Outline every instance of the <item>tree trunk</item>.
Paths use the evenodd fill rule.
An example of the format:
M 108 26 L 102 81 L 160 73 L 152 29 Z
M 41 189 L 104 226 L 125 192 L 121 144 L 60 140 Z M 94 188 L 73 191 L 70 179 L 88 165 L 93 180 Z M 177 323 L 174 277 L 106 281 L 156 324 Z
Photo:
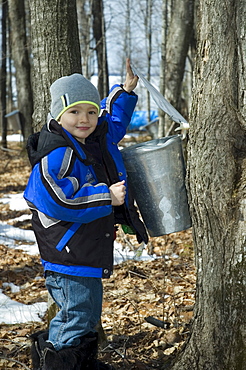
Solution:
M 32 120 L 33 106 L 31 80 L 31 72 L 29 60 L 29 55 L 27 46 L 26 31 L 25 11 L 24 0 L 9 0 L 9 14 L 11 26 L 11 44 L 15 69 L 16 71 L 16 79 L 18 102 L 18 108 L 21 113 L 21 116 L 23 120 L 22 132 L 25 140 L 32 132 Z
M 68 75 L 74 73 L 82 73 L 80 52 L 77 17 L 76 0 L 34 0 L 30 1 L 31 27 L 33 62 L 33 85 L 34 105 L 33 126 L 35 131 L 39 130 L 46 121 L 49 110 L 50 100 L 49 87 L 56 79 L 64 75 Z
M 98 67 L 98 90 L 102 100 L 107 94 L 108 96 L 109 88 L 108 66 L 107 59 L 106 41 L 105 34 L 105 26 L 103 8 L 103 4 L 102 0 L 93 0 L 92 6 L 93 20 L 93 34 L 95 39 Z
M 246 141 L 246 108 L 245 104 L 246 90 L 245 70 L 246 66 L 246 46 L 245 29 L 246 9 L 245 0 L 231 0 L 223 1 L 208 0 L 200 2 L 198 33 L 198 54 L 195 73 L 195 86 L 193 98 L 190 138 L 188 149 L 188 187 L 193 227 L 197 273 L 197 295 L 191 336 L 173 369 L 182 370 L 198 369 L 205 370 L 244 370 L 246 361 L 246 283 L 245 279 L 246 263 Z
M 152 49 L 152 21 L 153 5 L 152 0 L 146 0 L 146 15 L 144 19 L 145 30 L 146 40 L 147 61 L 147 78 L 150 82 L 151 74 L 151 69 Z M 146 105 L 147 111 L 147 116 L 148 122 L 150 122 L 151 108 L 150 98 L 150 94 L 148 90 L 146 90 L 147 106 Z
M 161 41 L 161 54 L 160 75 L 160 93 L 164 96 L 165 96 L 165 92 L 166 80 L 165 76 L 166 56 L 166 47 L 167 39 L 168 17 L 168 0 L 163 0 L 162 7 L 162 27 L 161 36 L 162 34 Z M 158 137 L 160 138 L 164 136 L 165 132 L 165 114 L 163 110 L 159 109 L 158 114 L 159 118 L 158 133 Z
M 181 105 L 181 97 L 182 85 L 185 69 L 185 65 L 193 30 L 194 6 L 194 0 L 174 0 L 170 23 L 168 30 L 166 49 L 165 78 L 165 97 L 177 110 L 182 112 Z M 169 131 L 172 124 L 167 118 L 165 121 L 166 126 L 165 129 L 165 134 Z M 177 124 L 172 126 L 177 128 Z
M 82 67 L 83 75 L 89 80 L 93 72 L 91 69 L 91 59 L 93 59 L 92 55 L 93 55 L 91 43 L 92 15 L 92 4 L 93 0 L 77 0 L 78 23 L 80 44 L 81 49 Z
M 2 27 L 2 41 L 1 62 L 1 72 L 0 76 L 1 94 L 1 114 L 2 136 L 2 146 L 7 149 L 7 118 L 5 117 L 6 113 L 6 104 L 7 106 L 6 97 L 7 96 L 6 91 L 7 78 L 6 69 L 6 54 L 7 50 L 6 33 L 6 29 L 7 29 L 6 25 L 7 15 L 8 13 L 7 0 L 2 0 L 2 23 L 1 21 Z

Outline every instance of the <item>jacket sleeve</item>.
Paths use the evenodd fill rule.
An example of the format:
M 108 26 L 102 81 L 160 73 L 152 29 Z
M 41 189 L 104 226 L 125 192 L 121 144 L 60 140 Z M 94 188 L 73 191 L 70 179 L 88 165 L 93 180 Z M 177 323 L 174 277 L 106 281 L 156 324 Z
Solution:
M 73 176 L 66 175 L 64 168 L 64 159 L 65 153 L 61 153 L 67 148 L 60 148 L 58 157 L 56 149 L 48 155 L 42 158 L 41 162 L 34 167 L 27 186 L 24 193 L 24 197 L 28 203 L 29 207 L 40 211 L 50 217 L 60 220 L 71 222 L 88 223 L 102 217 L 109 215 L 112 211 L 111 198 L 109 189 L 107 185 L 103 183 L 92 185 L 88 183 L 79 184 L 79 179 Z
M 108 97 L 104 99 L 101 103 L 101 109 L 102 115 L 107 115 L 107 119 L 109 123 L 108 131 L 113 140 L 117 143 L 123 138 L 126 132 L 127 128 L 130 123 L 131 119 L 133 113 L 138 99 L 137 95 L 133 92 L 129 93 L 124 90 L 120 85 L 114 85 L 111 89 Z

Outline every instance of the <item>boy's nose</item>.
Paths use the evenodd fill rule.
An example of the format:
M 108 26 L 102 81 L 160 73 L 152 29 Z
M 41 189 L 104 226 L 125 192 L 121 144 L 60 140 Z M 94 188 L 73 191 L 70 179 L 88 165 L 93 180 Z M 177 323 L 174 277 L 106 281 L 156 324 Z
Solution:
M 79 120 L 82 122 L 87 122 L 88 121 L 88 117 L 86 113 L 80 113 Z

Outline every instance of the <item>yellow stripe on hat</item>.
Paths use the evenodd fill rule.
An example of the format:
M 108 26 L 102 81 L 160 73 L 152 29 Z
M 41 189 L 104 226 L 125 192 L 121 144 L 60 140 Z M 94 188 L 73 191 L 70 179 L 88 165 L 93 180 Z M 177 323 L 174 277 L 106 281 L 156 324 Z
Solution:
M 90 104 L 96 107 L 98 111 L 98 115 L 100 112 L 100 107 L 96 103 L 91 101 L 87 101 L 83 100 L 84 101 L 78 101 L 71 104 L 67 106 L 66 105 L 65 106 L 66 102 L 64 98 L 64 96 L 61 97 L 63 104 L 64 108 L 63 109 L 56 118 L 57 121 L 65 111 L 74 106 L 78 104 L 84 103 L 86 104 Z

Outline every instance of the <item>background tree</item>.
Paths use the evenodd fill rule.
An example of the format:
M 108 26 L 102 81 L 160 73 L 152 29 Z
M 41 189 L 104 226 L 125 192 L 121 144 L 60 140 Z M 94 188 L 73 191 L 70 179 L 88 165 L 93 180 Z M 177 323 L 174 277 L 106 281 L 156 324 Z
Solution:
M 101 99 L 108 95 L 109 89 L 108 63 L 107 56 L 106 42 L 105 31 L 105 24 L 103 6 L 103 0 L 92 0 L 93 25 L 93 33 L 95 41 L 96 46 L 95 47 L 97 55 L 98 73 L 98 82 L 97 86 Z
M 88 80 L 94 72 L 93 58 L 92 33 L 92 0 L 77 0 L 77 8 L 78 20 L 79 34 L 81 54 L 82 66 L 83 74 Z
M 146 6 L 144 20 L 146 39 L 146 44 L 147 64 L 147 79 L 150 80 L 151 78 L 151 71 L 152 51 L 152 21 L 153 5 L 153 1 L 151 0 L 146 0 Z M 150 98 L 150 94 L 147 90 L 147 106 L 146 106 L 148 121 L 150 121 L 150 113 L 151 107 Z
M 161 49 L 160 70 L 160 81 L 159 86 L 160 92 L 164 97 L 165 95 L 165 90 L 166 80 L 165 76 L 166 56 L 166 51 L 168 23 L 168 0 L 163 0 L 162 7 L 162 19 L 161 40 Z M 159 108 L 158 118 L 159 116 L 158 133 L 158 137 L 160 138 L 164 136 L 165 136 L 165 113 L 161 110 Z
M 1 23 L 2 33 L 1 64 L 0 84 L 1 86 L 1 113 L 2 135 L 2 146 L 7 149 L 7 118 L 5 117 L 6 113 L 7 97 L 6 99 L 7 93 L 6 85 L 7 83 L 6 61 L 7 47 L 6 35 L 7 23 L 7 17 L 8 11 L 7 0 L 2 0 L 1 6 L 2 14 L 2 19 Z
M 166 98 L 176 109 L 182 113 L 182 107 L 181 103 L 182 99 L 182 86 L 189 47 L 190 45 L 193 32 L 194 8 L 194 4 L 195 0 L 173 0 L 171 9 L 167 5 L 165 0 L 163 4 L 164 7 L 163 12 L 163 27 L 168 29 L 163 31 L 162 36 L 166 39 L 163 43 L 164 47 L 162 49 L 165 54 L 161 56 L 164 62 L 162 65 L 164 69 L 163 73 L 165 77 L 164 80 L 165 85 L 161 87 L 163 94 Z M 169 135 L 176 126 L 169 121 L 171 120 L 165 118 L 165 126 L 162 122 L 159 131 L 159 135 Z M 168 24 L 168 18 L 166 14 L 169 8 L 171 11 L 170 24 Z
M 32 120 L 33 106 L 31 78 L 31 71 L 29 59 L 29 52 L 27 45 L 25 11 L 25 4 L 24 0 L 8 0 L 9 8 L 10 27 L 11 33 L 11 49 L 13 56 L 15 71 L 17 94 L 18 108 L 21 114 L 22 124 L 22 132 L 25 139 L 32 133 Z
M 39 129 L 46 121 L 50 103 L 49 88 L 52 82 L 63 75 L 68 75 L 76 72 L 82 73 L 80 49 L 78 31 L 76 0 L 66 1 L 68 0 L 30 0 L 31 30 L 32 47 L 33 61 L 33 91 L 34 105 L 33 126 L 35 131 Z
M 182 370 L 198 369 L 229 370 L 244 370 L 246 361 L 246 284 L 245 280 L 246 262 L 246 209 L 245 205 L 246 193 L 246 118 L 245 95 L 246 79 L 245 75 L 246 61 L 246 44 L 245 31 L 246 5 L 244 0 L 233 0 L 221 1 L 208 0 L 199 2 L 198 49 L 196 67 L 188 157 L 188 183 L 195 247 L 197 274 L 197 295 L 191 336 L 184 350 L 173 369 Z

